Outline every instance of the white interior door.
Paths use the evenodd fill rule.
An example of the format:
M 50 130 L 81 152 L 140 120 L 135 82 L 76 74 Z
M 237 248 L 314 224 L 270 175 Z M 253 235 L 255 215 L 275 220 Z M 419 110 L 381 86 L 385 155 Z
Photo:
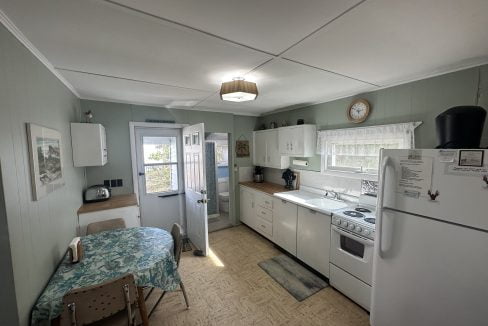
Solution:
M 206 187 L 205 164 L 205 137 L 204 124 L 202 123 L 183 128 L 183 147 L 185 182 L 185 195 L 187 223 L 187 234 L 192 243 L 206 255 L 208 254 L 208 228 Z
M 184 199 L 182 140 L 182 133 L 181 128 L 148 128 L 143 127 L 135 129 L 135 138 L 137 161 L 138 189 L 141 213 L 141 221 L 143 226 L 159 227 L 169 231 L 174 223 L 178 223 L 184 226 Z

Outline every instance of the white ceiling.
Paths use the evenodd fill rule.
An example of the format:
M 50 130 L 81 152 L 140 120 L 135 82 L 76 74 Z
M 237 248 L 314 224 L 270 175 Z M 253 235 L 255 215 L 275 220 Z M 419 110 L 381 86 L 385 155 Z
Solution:
M 488 44 L 485 33 L 488 22 L 488 0 L 310 0 L 305 2 L 293 0 L 215 0 L 211 1 L 191 0 L 83 0 L 0 0 L 0 8 L 21 31 L 83 98 L 152 105 L 257 115 L 285 107 L 296 107 L 326 101 L 466 67 L 488 62 Z M 256 101 L 243 103 L 222 102 L 218 95 L 220 82 L 240 75 L 257 82 L 260 93 Z

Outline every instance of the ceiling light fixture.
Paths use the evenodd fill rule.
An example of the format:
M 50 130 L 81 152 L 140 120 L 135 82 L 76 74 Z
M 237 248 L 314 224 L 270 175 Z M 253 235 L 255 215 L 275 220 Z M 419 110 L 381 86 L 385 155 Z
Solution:
M 236 102 L 242 102 L 254 100 L 257 98 L 258 92 L 256 83 L 252 82 L 246 81 L 241 77 L 236 77 L 231 81 L 222 83 L 220 91 L 220 95 L 222 100 Z

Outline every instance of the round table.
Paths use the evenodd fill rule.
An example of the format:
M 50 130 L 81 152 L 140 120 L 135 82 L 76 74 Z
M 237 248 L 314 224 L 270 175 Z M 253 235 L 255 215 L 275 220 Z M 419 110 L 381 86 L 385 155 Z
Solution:
M 173 240 L 170 233 L 159 228 L 137 227 L 136 228 L 120 229 L 107 231 L 82 237 L 81 240 L 84 252 L 84 256 L 81 262 L 72 265 L 67 253 L 38 299 L 32 311 L 31 325 L 36 325 L 57 318 L 63 310 L 62 299 L 64 295 L 72 289 L 99 284 L 128 273 L 133 274 L 140 293 L 142 293 L 141 287 L 156 287 L 166 291 L 173 291 L 177 289 L 180 283 L 180 277 L 177 270 L 177 266 L 173 256 Z M 141 301 L 144 303 L 144 296 Z M 145 305 L 141 308 L 145 310 Z

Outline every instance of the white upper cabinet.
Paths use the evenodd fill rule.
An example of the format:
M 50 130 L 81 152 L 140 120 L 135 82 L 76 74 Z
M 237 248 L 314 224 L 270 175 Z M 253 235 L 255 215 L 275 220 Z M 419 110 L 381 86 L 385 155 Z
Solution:
M 102 124 L 80 123 L 71 123 L 71 135 L 72 141 L 73 161 L 75 167 L 98 166 L 104 166 L 107 162 L 107 157 L 106 134 L 105 129 Z
M 283 155 L 301 157 L 311 157 L 315 155 L 316 151 L 316 132 L 317 130 L 315 125 L 296 125 L 298 126 L 283 127 L 278 129 L 279 145 L 279 153 Z
M 253 132 L 254 149 L 253 162 L 254 165 L 273 168 L 284 169 L 289 167 L 289 157 L 281 155 L 279 149 L 279 133 L 278 129 L 272 129 L 268 130 L 257 131 Z

